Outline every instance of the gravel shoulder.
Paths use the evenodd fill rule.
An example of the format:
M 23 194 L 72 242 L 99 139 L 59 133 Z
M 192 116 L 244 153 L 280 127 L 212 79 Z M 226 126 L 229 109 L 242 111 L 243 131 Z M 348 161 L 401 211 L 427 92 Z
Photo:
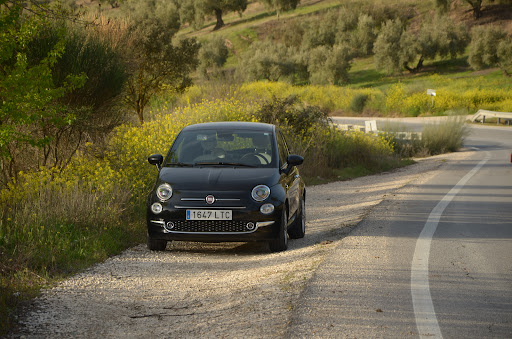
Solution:
M 11 337 L 85 338 L 94 337 L 119 338 L 158 337 L 246 337 L 267 337 L 278 338 L 286 336 L 292 313 L 303 291 L 319 266 L 372 208 L 404 186 L 439 168 L 445 161 L 467 157 L 471 151 L 465 151 L 419 160 L 417 164 L 392 172 L 307 188 L 307 221 L 305 238 L 289 241 L 289 250 L 282 253 L 270 253 L 265 243 L 228 243 L 214 244 L 175 242 L 169 244 L 165 252 L 150 252 L 145 245 L 136 246 L 63 282 L 54 288 L 46 290 L 32 304 L 20 320 L 21 329 Z

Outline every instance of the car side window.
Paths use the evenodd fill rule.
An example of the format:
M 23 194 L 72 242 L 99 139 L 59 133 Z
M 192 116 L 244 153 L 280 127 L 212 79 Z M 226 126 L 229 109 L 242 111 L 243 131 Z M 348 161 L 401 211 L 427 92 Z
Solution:
M 281 132 L 279 130 L 277 134 L 278 148 L 279 146 L 280 167 L 281 167 L 286 163 L 288 155 L 289 155 L 288 148 L 285 140 Z

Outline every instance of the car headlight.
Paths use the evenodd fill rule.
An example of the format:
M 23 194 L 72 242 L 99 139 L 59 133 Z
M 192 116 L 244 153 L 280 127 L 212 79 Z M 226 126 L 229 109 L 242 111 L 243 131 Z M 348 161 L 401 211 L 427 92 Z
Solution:
M 172 197 L 173 191 L 173 190 L 170 184 L 165 183 L 163 184 L 162 184 L 157 188 L 156 193 L 157 197 L 162 201 L 166 201 L 170 199 Z
M 264 185 L 259 185 L 255 187 L 254 187 L 252 191 L 251 195 L 253 199 L 259 202 L 263 201 L 269 197 L 270 193 L 270 189 L 268 186 Z

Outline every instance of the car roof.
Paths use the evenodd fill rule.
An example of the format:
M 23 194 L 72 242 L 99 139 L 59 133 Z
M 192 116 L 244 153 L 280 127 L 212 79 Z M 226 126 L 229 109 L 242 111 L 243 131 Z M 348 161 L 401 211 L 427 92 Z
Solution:
M 224 121 L 226 122 L 217 122 L 201 123 L 187 126 L 182 130 L 196 130 L 211 129 L 215 130 L 232 129 L 241 129 L 248 130 L 270 132 L 274 132 L 275 126 L 271 124 L 255 122 Z

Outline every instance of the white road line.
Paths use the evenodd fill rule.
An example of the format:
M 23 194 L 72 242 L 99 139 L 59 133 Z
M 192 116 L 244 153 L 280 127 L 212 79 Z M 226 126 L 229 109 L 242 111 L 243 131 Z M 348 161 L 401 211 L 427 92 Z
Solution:
M 486 156 L 449 191 L 431 212 L 423 229 L 417 241 L 411 267 L 411 290 L 413 305 L 418 332 L 421 338 L 429 338 L 435 336 L 442 339 L 441 332 L 434 309 L 429 286 L 429 257 L 432 238 L 435 232 L 443 212 L 448 205 L 470 179 L 490 158 L 490 153 L 486 151 Z

